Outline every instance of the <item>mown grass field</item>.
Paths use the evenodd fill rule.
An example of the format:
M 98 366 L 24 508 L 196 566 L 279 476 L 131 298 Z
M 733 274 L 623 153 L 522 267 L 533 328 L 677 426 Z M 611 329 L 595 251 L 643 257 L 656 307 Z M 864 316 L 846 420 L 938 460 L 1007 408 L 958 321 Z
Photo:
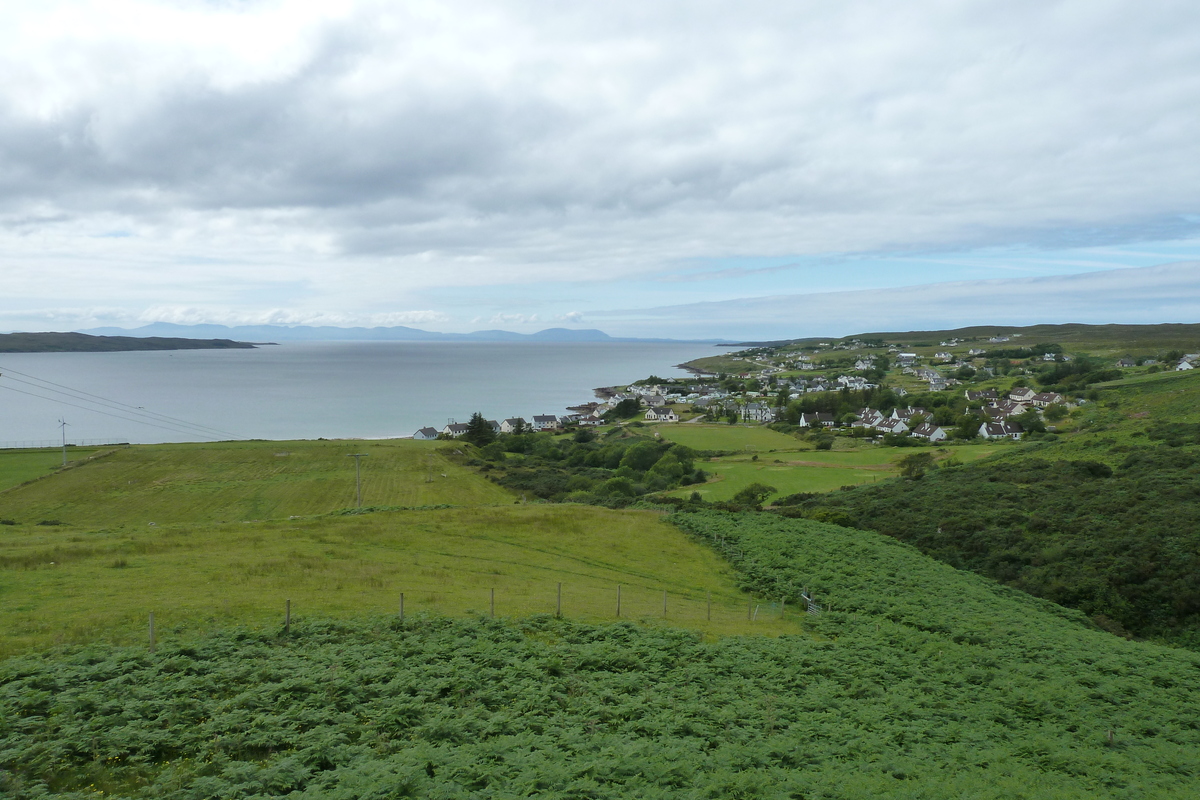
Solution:
M 452 463 L 447 456 L 457 448 L 454 444 L 405 440 L 384 441 L 242 442 L 203 444 L 148 445 L 110 450 L 48 479 L 0 493 L 0 516 L 22 522 L 55 521 L 70 525 L 111 526 L 174 523 L 213 523 L 321 514 L 356 505 L 355 464 L 349 453 L 362 453 L 363 505 L 415 506 L 441 504 L 469 505 L 513 502 L 514 496 L 470 470 Z
M 697 450 L 713 450 L 759 452 L 812 449 L 812 445 L 801 441 L 792 436 L 761 426 L 692 423 L 686 424 L 673 423 L 654 426 L 653 430 L 664 438 Z
M 875 482 L 897 476 L 899 472 L 896 461 L 917 451 L 912 449 L 864 446 L 859 449 L 838 451 L 807 451 L 791 453 L 780 452 L 753 460 L 753 455 L 724 456 L 704 462 L 703 468 L 714 476 L 708 483 L 682 487 L 666 494 L 684 498 L 697 491 L 706 502 L 730 500 L 737 492 L 753 483 L 762 483 L 776 488 L 775 498 L 801 492 L 827 492 L 843 487 Z M 935 455 L 940 461 L 954 457 L 963 462 L 975 461 L 993 454 L 1005 446 L 993 444 L 955 446 L 934 450 Z
M 26 482 L 52 474 L 56 470 L 62 467 L 62 451 L 58 449 L 43 449 L 15 450 L 0 450 L 0 491 L 14 487 Z M 68 463 L 86 459 L 99 451 L 92 448 L 83 448 L 69 447 L 67 453 Z
M 563 583 L 563 615 L 593 621 L 616 619 L 617 585 L 621 585 L 622 618 L 660 621 L 717 634 L 798 632 L 795 620 L 780 621 L 778 612 L 763 611 L 752 626 L 747 623 L 749 597 L 736 588 L 729 565 L 710 550 L 694 543 L 654 512 L 623 512 L 569 505 L 503 506 L 380 512 L 264 522 L 141 527 L 125 532 L 39 526 L 6 527 L 0 541 L 0 656 L 66 643 L 144 641 L 149 612 L 154 612 L 161 637 L 189 637 L 203 631 L 240 624 L 282 625 L 285 601 L 291 599 L 294 616 L 336 617 L 396 612 L 403 591 L 408 615 L 424 611 L 444 614 L 489 613 L 493 587 L 498 617 L 556 612 L 557 584 Z M 712 620 L 707 619 L 709 593 L 713 602 Z M 667 616 L 663 618 L 663 590 L 667 592 Z

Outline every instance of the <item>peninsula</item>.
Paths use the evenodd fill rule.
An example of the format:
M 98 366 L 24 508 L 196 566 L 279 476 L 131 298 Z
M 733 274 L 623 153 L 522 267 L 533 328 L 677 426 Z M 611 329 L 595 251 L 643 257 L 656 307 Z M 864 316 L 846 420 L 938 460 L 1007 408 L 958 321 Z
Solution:
M 87 352 L 217 349 L 245 349 L 256 348 L 256 344 L 225 339 L 196 339 L 157 337 L 97 336 L 72 332 L 33 332 L 0 334 L 0 353 Z

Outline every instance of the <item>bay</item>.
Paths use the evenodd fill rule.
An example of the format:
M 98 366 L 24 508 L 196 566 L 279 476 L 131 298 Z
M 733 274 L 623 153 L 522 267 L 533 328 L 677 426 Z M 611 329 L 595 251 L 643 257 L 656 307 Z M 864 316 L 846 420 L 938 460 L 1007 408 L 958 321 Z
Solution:
M 240 350 L 9 354 L 0 355 L 0 446 L 48 445 L 60 439 L 59 419 L 67 421 L 67 441 L 153 443 L 243 438 L 276 439 L 409 437 L 422 426 L 442 427 L 450 420 L 464 422 L 477 410 L 490 419 L 543 414 L 563 415 L 567 406 L 592 400 L 595 387 L 625 384 L 653 374 L 668 378 L 688 374 L 673 365 L 720 351 L 714 345 L 691 343 L 591 342 L 578 343 L 400 342 L 304 342 Z

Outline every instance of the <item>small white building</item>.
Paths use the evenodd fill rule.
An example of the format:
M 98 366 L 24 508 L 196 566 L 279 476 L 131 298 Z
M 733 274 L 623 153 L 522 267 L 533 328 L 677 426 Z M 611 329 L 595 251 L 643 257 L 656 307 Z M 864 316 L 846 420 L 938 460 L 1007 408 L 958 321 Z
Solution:
M 918 426 L 911 431 L 911 435 L 916 438 L 920 438 L 931 442 L 939 442 L 949 437 L 943 427 L 927 422 Z
M 1024 432 L 1020 426 L 1007 421 L 1002 421 L 998 422 L 987 422 L 982 424 L 979 430 L 979 434 L 982 438 L 989 439 L 1009 438 L 1015 440 L 1019 440 L 1022 436 Z

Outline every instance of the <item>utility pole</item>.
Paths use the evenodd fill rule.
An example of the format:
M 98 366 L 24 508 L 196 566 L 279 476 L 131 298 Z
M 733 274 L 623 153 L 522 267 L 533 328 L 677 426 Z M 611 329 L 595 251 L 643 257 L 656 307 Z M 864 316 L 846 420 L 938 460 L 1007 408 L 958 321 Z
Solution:
M 67 467 L 67 456 L 65 436 L 65 429 L 68 425 L 63 418 L 60 418 L 59 423 L 62 430 L 62 445 L 63 467 Z
M 360 454 L 348 454 L 348 457 L 353 457 L 356 461 L 356 473 L 357 507 L 362 508 L 361 468 L 361 458 L 369 456 L 369 454 L 358 453 Z

